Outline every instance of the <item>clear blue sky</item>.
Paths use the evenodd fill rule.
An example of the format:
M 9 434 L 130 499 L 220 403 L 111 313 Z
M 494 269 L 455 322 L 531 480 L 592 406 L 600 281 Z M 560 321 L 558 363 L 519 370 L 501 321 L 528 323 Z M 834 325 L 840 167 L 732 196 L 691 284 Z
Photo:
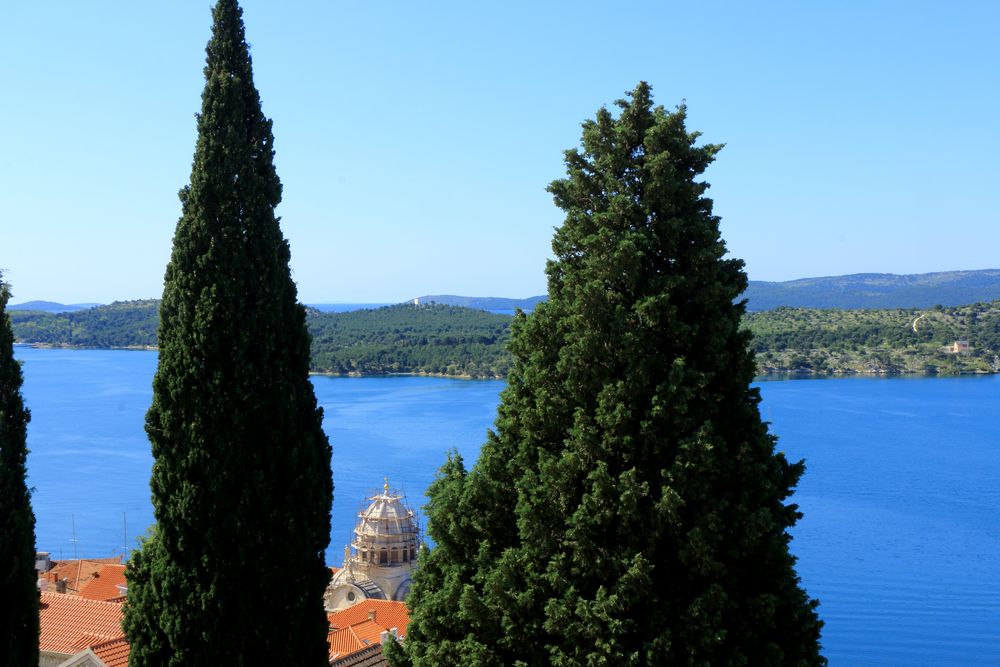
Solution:
M 274 120 L 278 170 L 285 187 L 279 213 L 292 248 L 294 274 L 305 302 L 391 302 L 430 292 L 519 297 L 542 293 L 552 228 L 562 221 L 544 186 L 563 174 L 562 151 L 579 143 L 579 123 L 645 78 L 668 108 L 687 99 L 690 127 L 727 146 L 707 174 L 730 252 L 746 261 L 750 278 L 770 280 L 861 272 L 910 272 L 1000 267 L 1000 10 L 997 2 L 498 2 L 282 2 L 245 0 L 244 15 L 265 113 Z M 211 2 L 57 1 L 42 3 L 13 0 L 0 5 L 0 124 L 6 131 L 0 156 L 0 262 L 20 301 L 98 302 L 159 296 L 179 206 L 176 193 L 189 179 Z

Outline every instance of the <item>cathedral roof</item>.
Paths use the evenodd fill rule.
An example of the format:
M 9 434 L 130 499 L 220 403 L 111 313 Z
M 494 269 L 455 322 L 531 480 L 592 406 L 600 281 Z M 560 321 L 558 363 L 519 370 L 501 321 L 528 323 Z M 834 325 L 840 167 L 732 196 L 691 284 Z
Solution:
M 359 513 L 359 519 L 354 532 L 365 541 L 385 536 L 416 534 L 418 529 L 415 513 L 405 505 L 402 493 L 390 492 L 387 480 L 382 494 L 377 494 L 367 498 L 370 502 L 369 506 Z

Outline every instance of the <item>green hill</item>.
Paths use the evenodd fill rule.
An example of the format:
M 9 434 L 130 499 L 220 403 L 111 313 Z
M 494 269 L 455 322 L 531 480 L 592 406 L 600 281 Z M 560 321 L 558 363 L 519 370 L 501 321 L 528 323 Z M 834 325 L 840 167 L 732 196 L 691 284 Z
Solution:
M 123 301 L 74 312 L 51 313 L 36 311 L 9 311 L 17 341 L 51 345 L 108 348 L 117 347 L 142 347 L 155 346 L 158 323 L 159 300 Z
M 395 373 L 424 373 L 480 377 L 504 377 L 510 365 L 510 358 L 504 347 L 512 317 L 473 309 L 441 305 L 422 306 L 403 304 L 375 309 L 337 313 L 310 312 L 307 323 L 312 337 L 312 364 L 315 371 L 345 374 L 377 375 Z
M 307 322 L 312 338 L 312 369 L 318 372 L 343 374 L 380 375 L 394 373 L 424 373 L 476 377 L 503 377 L 509 369 L 510 359 L 504 345 L 512 317 L 473 309 L 440 305 L 417 306 L 405 304 L 374 309 L 337 313 L 323 313 L 312 308 L 308 311 Z M 18 342 L 46 345 L 107 348 L 152 347 L 156 345 L 159 300 L 114 303 L 78 312 L 56 314 L 33 311 L 14 311 L 10 314 Z
M 1000 372 L 1000 301 L 965 306 L 924 309 L 836 310 L 785 308 L 747 314 L 744 325 L 754 334 L 753 343 L 760 373 L 806 372 L 811 373 L 904 373 L 942 374 Z M 968 342 L 968 348 L 955 352 L 956 341 Z

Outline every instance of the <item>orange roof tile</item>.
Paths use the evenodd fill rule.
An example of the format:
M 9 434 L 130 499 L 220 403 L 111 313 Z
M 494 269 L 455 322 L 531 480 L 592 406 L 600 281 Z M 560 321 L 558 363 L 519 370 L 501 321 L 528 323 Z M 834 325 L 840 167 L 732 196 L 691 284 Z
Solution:
M 84 650 L 95 644 L 104 642 L 107 638 L 103 635 L 88 632 L 81 635 L 78 640 L 74 643 L 73 648 L 79 651 Z
M 331 631 L 328 636 L 329 654 L 329 659 L 332 660 L 361 650 L 366 647 L 348 627 L 344 629 Z
M 397 628 L 400 637 L 406 636 L 409 619 L 409 612 L 404 602 L 370 599 L 366 599 L 346 609 L 333 613 L 328 613 L 328 620 L 332 628 L 341 628 L 353 625 L 370 618 L 370 612 L 375 611 L 375 617 L 374 621 L 385 629 Z
M 79 591 L 79 595 L 88 599 L 108 601 L 122 597 L 122 593 L 118 586 L 126 586 L 125 565 L 111 564 L 101 564 L 97 572 Z
M 64 578 L 68 581 L 67 592 L 77 592 L 83 588 L 95 574 L 99 572 L 102 565 L 109 564 L 121 564 L 121 556 L 109 558 L 88 559 L 53 561 L 53 567 L 40 576 L 47 581 L 54 582 Z
M 121 637 L 98 644 L 90 646 L 91 651 L 103 662 L 106 667 L 127 667 L 130 649 L 130 645 L 125 637 Z
M 405 637 L 409 620 L 409 612 L 404 603 L 393 601 L 366 599 L 344 610 L 328 614 L 330 629 L 328 640 L 330 652 L 329 657 L 331 661 L 338 660 L 379 643 L 381 633 L 397 627 L 399 637 Z
M 338 629 L 332 629 L 328 636 L 329 652 L 330 661 L 346 656 L 370 646 L 379 644 L 380 636 L 386 629 L 374 622 L 367 619 L 362 622 Z
M 41 592 L 40 597 L 40 621 L 41 629 L 39 646 L 41 650 L 71 655 L 93 644 L 121 637 L 122 605 L 118 603 L 90 600 L 80 597 L 47 592 Z
M 359 623 L 349 626 L 349 628 L 365 646 L 379 643 L 381 633 L 386 631 L 386 628 L 379 624 L 370 620 L 366 620 Z

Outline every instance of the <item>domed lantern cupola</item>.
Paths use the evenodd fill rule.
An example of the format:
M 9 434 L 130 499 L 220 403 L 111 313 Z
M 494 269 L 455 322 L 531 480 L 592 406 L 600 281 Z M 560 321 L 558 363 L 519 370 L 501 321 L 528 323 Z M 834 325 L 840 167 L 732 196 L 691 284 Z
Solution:
M 415 512 L 407 506 L 404 495 L 397 491 L 391 491 L 386 478 L 382 493 L 365 498 L 369 503 L 358 515 L 351 544 L 345 548 L 344 567 L 335 574 L 326 595 L 327 608 L 333 610 L 343 609 L 367 598 L 403 600 L 410 587 L 411 573 L 416 564 L 416 554 L 421 542 L 419 526 Z

